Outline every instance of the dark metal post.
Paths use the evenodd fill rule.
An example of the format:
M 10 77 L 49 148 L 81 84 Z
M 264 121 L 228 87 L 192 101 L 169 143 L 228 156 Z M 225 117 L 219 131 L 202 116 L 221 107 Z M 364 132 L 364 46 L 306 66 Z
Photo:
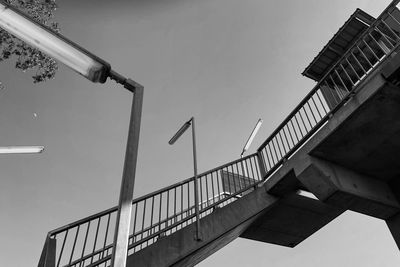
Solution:
M 47 236 L 46 239 L 45 243 L 39 262 L 38 267 L 55 267 L 56 265 L 56 241 L 55 239 L 50 237 L 51 236 Z
M 196 224 L 196 235 L 195 237 L 197 241 L 201 240 L 200 231 L 200 222 L 199 205 L 198 186 L 197 166 L 196 142 L 195 133 L 195 121 L 194 117 L 191 118 L 192 126 L 192 131 L 193 151 L 194 173 L 194 182 L 195 200 L 195 204 Z
M 133 97 L 130 121 L 128 136 L 122 180 L 119 200 L 117 218 L 115 231 L 111 267 L 126 267 L 126 262 L 128 250 L 128 241 L 131 217 L 131 213 L 136 169 L 138 150 L 141 119 L 143 96 L 143 87 L 129 79 L 124 81 L 124 87 L 134 93 Z

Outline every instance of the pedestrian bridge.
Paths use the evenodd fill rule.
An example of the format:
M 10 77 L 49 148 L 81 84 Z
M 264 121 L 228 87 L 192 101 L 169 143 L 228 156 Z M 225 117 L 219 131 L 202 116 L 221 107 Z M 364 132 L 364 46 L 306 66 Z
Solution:
M 194 181 L 193 177 L 133 200 L 127 266 L 193 266 L 238 237 L 290 247 L 294 247 L 327 224 L 346 210 L 352 210 L 385 220 L 396 241 L 400 246 L 400 183 L 398 179 L 400 172 L 400 86 L 400 13 L 397 0 L 392 2 L 376 20 L 361 10 L 356 11 L 317 56 L 303 74 L 318 83 L 266 140 L 254 154 L 228 163 L 199 175 L 199 203 L 194 202 Z M 113 207 L 59 228 L 48 233 L 39 263 L 39 267 L 46 266 L 110 266 L 117 207 Z M 199 204 L 200 220 L 200 240 L 195 239 L 196 227 L 195 204 Z

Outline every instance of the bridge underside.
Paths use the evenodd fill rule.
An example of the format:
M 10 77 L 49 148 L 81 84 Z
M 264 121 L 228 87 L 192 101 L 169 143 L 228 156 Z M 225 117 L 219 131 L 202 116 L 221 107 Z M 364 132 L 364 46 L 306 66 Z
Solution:
M 358 92 L 301 148 L 266 182 L 268 192 L 277 196 L 283 196 L 295 187 L 304 187 L 318 197 L 320 201 L 338 208 L 351 210 L 382 219 L 386 221 L 398 245 L 400 245 L 400 122 L 400 88 L 398 84 L 400 69 L 400 55 L 396 55 L 387 64 L 380 67 L 371 74 L 369 79 L 359 86 Z M 290 183 L 295 186 L 288 187 Z
M 384 181 L 388 181 L 400 177 L 400 87 L 395 86 L 390 84 L 386 84 L 357 110 L 334 131 L 311 151 L 311 155 L 318 157 L 353 170 L 359 173 Z
M 193 266 L 206 258 L 239 237 L 290 247 L 294 247 L 327 224 L 342 213 L 344 209 L 332 207 L 317 200 L 293 193 L 281 198 L 273 197 L 266 192 L 265 187 L 262 186 L 225 207 L 215 209 L 212 213 L 201 219 L 201 241 L 195 241 L 195 224 L 190 225 L 168 236 L 160 238 L 156 243 L 135 253 L 128 257 L 128 266 Z

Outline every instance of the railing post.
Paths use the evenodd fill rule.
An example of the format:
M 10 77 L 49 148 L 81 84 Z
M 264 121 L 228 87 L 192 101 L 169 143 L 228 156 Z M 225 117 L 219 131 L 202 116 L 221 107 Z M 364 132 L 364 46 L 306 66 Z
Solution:
M 56 265 L 56 239 L 52 238 L 49 236 L 47 236 L 45 242 L 42 252 L 39 262 L 38 267 L 55 267 Z
M 191 118 L 192 126 L 192 132 L 193 152 L 194 173 L 194 183 L 195 203 L 196 223 L 196 233 L 195 238 L 198 242 L 199 241 L 201 240 L 200 229 L 200 217 L 199 204 L 200 206 L 198 192 L 199 187 L 198 185 L 197 164 L 197 155 L 196 148 L 195 127 L 195 121 L 194 117 Z
M 258 150 L 257 153 L 257 160 L 261 174 L 262 178 L 265 179 L 267 174 L 265 166 L 265 162 L 263 161 L 262 154 L 262 150 Z
M 136 167 L 138 150 L 141 119 L 143 96 L 143 87 L 133 81 L 128 79 L 126 82 L 125 87 L 129 90 L 133 91 L 133 96 L 131 114 L 125 158 L 119 201 L 117 217 L 114 238 L 114 242 L 111 266 L 114 267 L 126 267 L 126 262 L 128 250 L 128 242 L 131 218 L 131 214 L 134 188 Z

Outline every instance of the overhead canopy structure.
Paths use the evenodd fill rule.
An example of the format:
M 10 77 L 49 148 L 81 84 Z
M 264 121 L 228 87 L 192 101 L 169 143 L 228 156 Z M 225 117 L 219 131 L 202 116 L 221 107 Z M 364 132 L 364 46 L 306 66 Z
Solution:
M 357 9 L 350 17 L 345 23 L 322 50 L 313 60 L 309 65 L 303 72 L 303 75 L 316 81 L 320 81 L 323 77 L 329 70 L 342 56 L 350 47 L 354 42 L 376 19 L 361 9 Z

